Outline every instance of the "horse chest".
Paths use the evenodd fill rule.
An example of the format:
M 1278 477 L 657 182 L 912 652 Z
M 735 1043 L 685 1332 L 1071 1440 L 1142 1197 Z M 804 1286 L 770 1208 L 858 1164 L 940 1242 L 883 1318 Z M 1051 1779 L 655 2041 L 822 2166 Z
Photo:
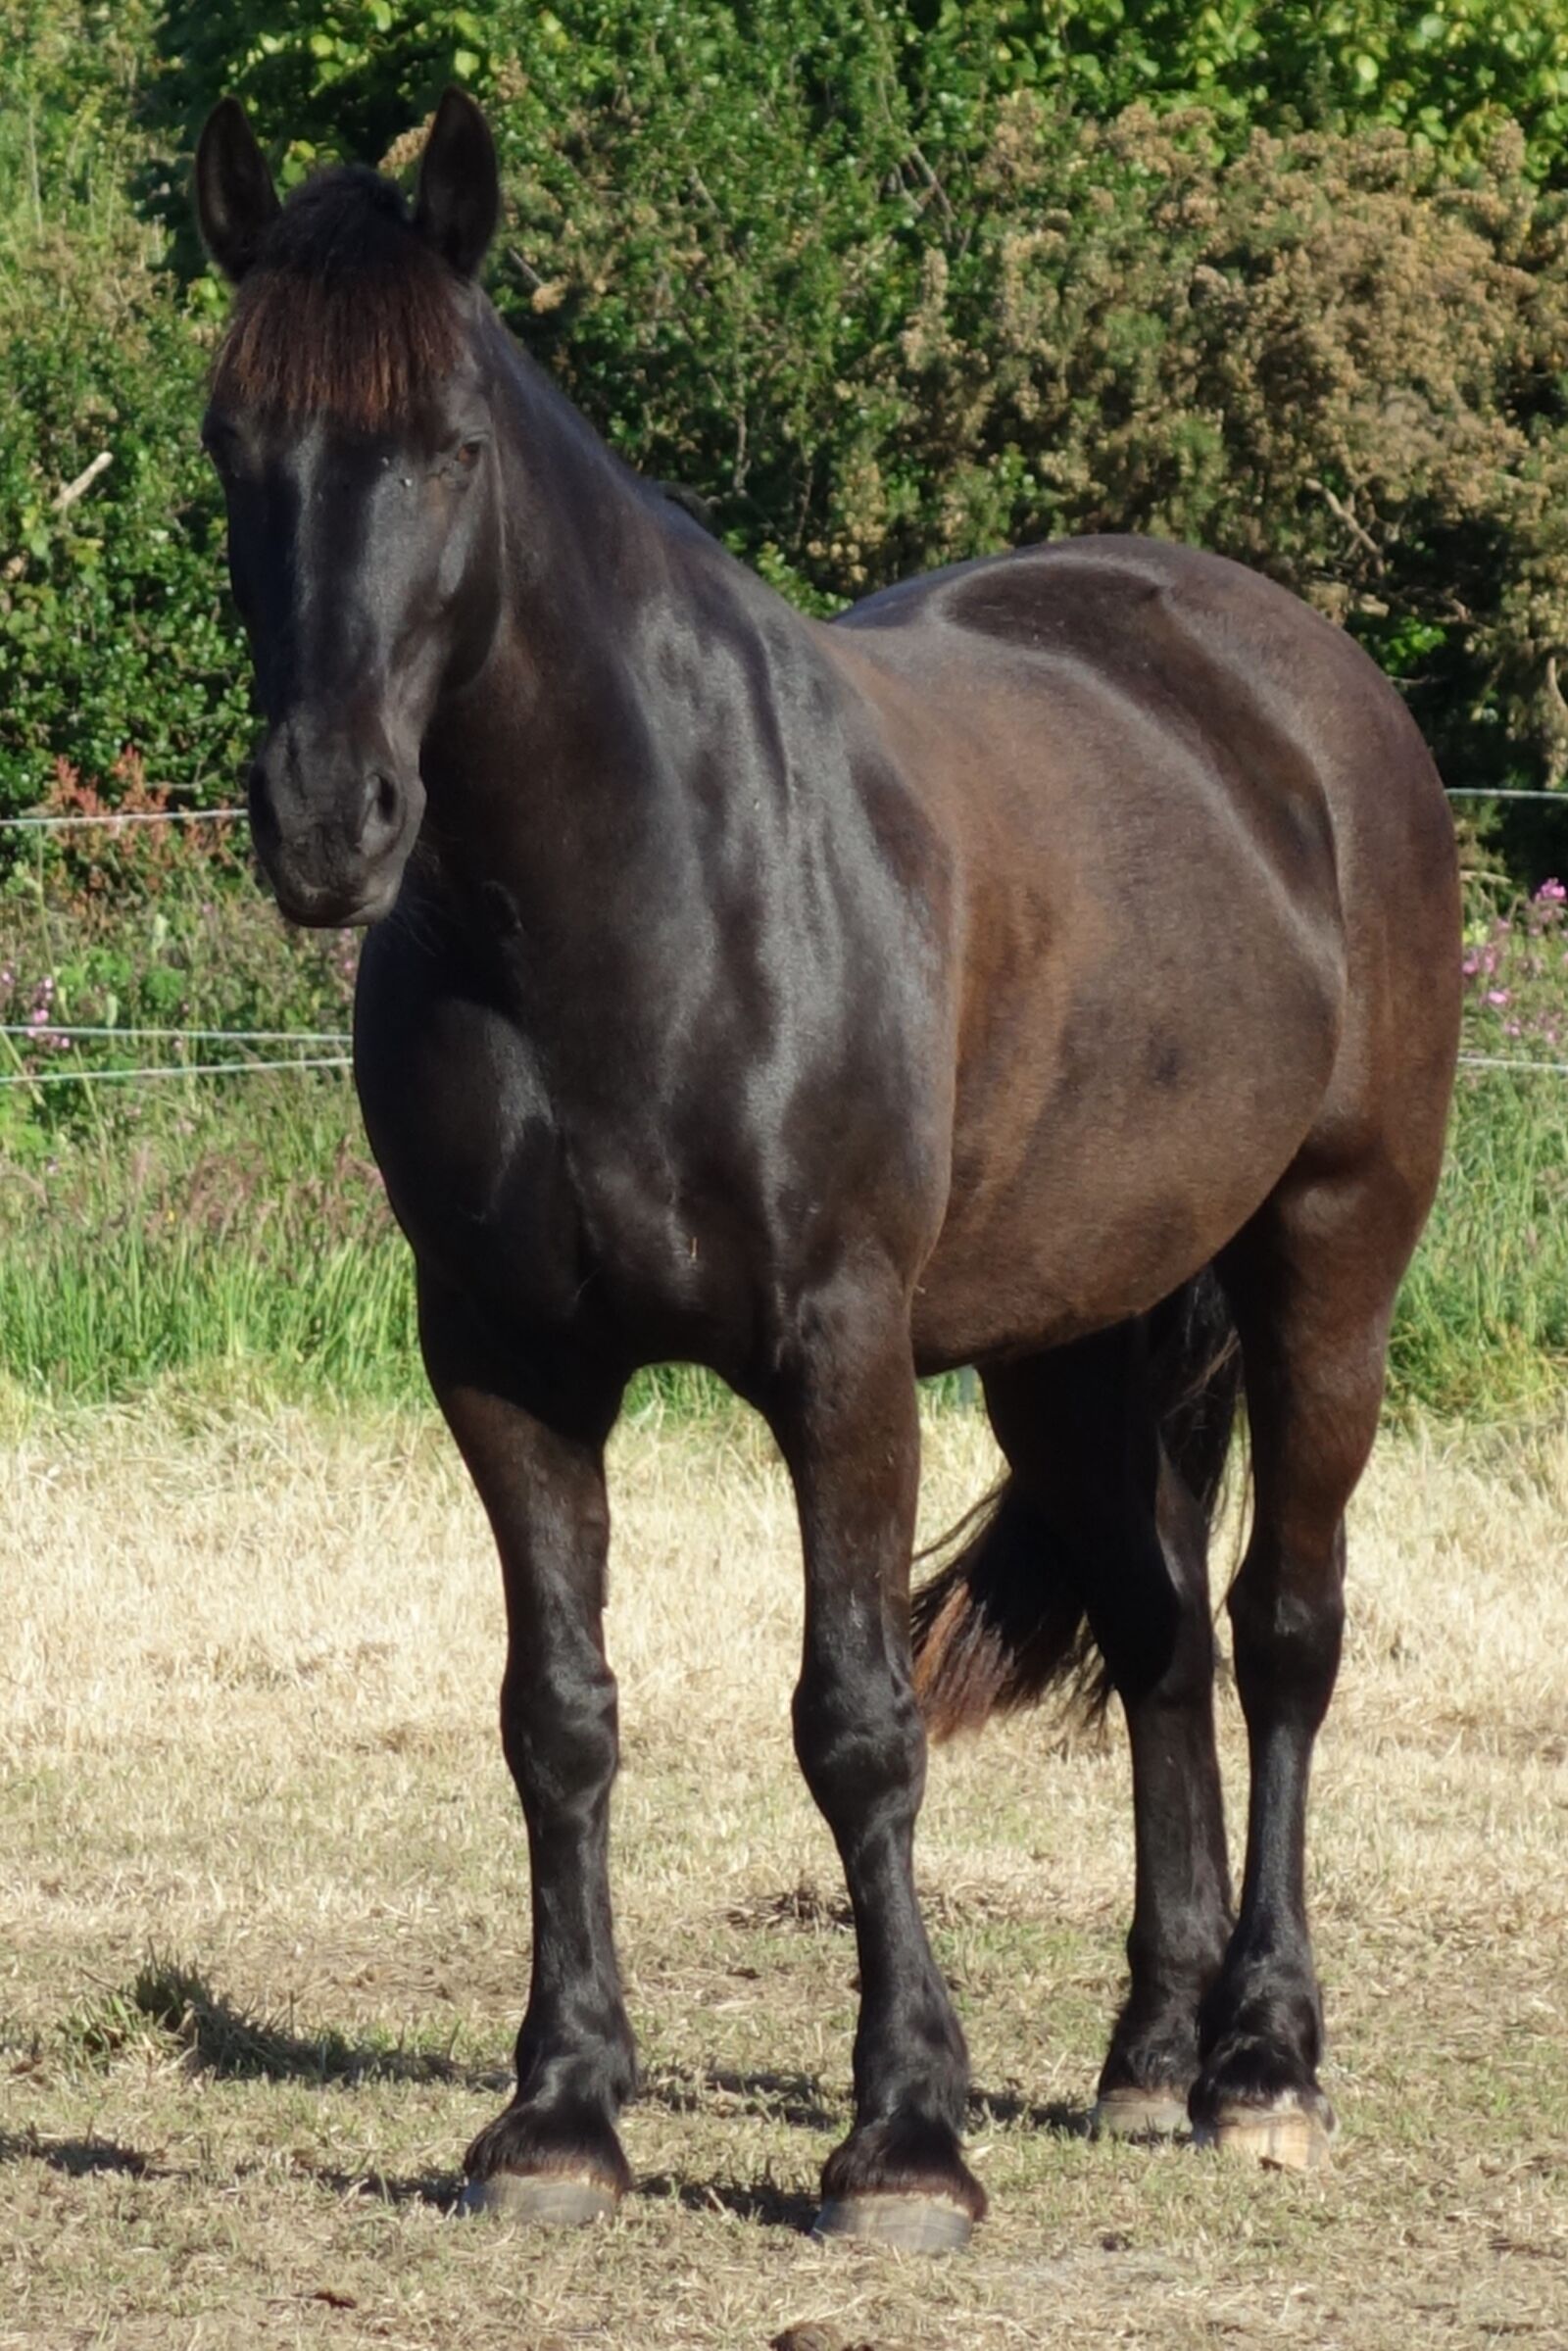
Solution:
M 745 1313 L 734 1207 L 719 1200 L 710 1174 L 692 1169 L 651 1102 L 608 1109 L 553 1094 L 542 1059 L 509 1022 L 472 1004 L 436 1006 L 398 1035 L 395 1052 L 362 1017 L 358 1075 L 367 1127 L 394 1206 L 425 1274 L 468 1294 L 529 1345 L 611 1338 L 636 1354 L 710 1351 Z

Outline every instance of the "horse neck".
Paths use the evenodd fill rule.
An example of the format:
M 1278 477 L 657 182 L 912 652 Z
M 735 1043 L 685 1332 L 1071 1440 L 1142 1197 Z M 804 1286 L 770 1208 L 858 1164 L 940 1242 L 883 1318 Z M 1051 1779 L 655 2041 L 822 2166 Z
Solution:
M 502 488 L 502 607 L 490 658 L 481 673 L 443 710 L 424 747 L 432 831 L 441 869 L 466 914 L 498 886 L 534 930 L 571 929 L 563 951 L 635 903 L 691 906 L 706 878 L 693 847 L 700 795 L 713 791 L 715 759 L 744 759 L 736 730 L 758 730 L 753 695 L 736 690 L 738 666 L 754 668 L 763 630 L 774 648 L 795 633 L 813 661 L 809 627 L 660 492 L 627 470 L 555 386 L 506 339 L 508 362 L 498 408 Z

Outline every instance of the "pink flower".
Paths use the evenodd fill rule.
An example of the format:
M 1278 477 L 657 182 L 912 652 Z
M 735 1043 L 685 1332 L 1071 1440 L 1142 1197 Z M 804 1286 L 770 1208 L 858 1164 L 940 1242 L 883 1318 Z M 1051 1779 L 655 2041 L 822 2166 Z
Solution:
M 1485 1001 L 1490 1004 L 1495 1006 L 1506 1006 L 1510 1001 L 1510 992 L 1506 989 L 1492 989 L 1487 992 Z
M 1568 901 L 1568 888 L 1557 878 L 1548 878 L 1542 883 L 1535 893 L 1536 903 L 1541 904 L 1560 905 Z

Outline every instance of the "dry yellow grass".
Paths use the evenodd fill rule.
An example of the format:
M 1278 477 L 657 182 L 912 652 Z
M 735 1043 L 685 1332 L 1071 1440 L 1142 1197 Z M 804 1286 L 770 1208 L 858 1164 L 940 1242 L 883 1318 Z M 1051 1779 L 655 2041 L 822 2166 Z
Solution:
M 789 2324 L 818 2323 L 825 2345 L 1315 2344 L 1377 2351 L 1568 2335 L 1568 1432 L 1515 1442 L 1388 1439 L 1355 1514 L 1351 1643 L 1321 1758 L 1311 1861 L 1344 2153 L 1325 2181 L 1254 2176 L 1192 2154 L 1089 2145 L 1079 2131 L 1116 1993 L 1131 1869 L 1123 1744 L 1064 1746 L 1035 1720 L 936 1758 L 921 1840 L 923 1885 L 976 2060 L 975 2154 L 996 2209 L 971 2257 L 937 2265 L 806 2242 L 798 2229 L 846 2101 L 854 1968 L 830 1845 L 795 1775 L 786 1721 L 800 1613 L 794 1527 L 784 1479 L 747 1424 L 630 1429 L 618 1442 L 612 1647 L 622 1682 L 626 1763 L 615 1820 L 620 1935 L 649 2082 L 625 2133 L 643 2190 L 610 2229 L 533 2240 L 443 2217 L 465 2138 L 497 2105 L 524 1982 L 523 1844 L 495 1737 L 500 1593 L 483 1522 L 437 1430 L 418 1420 L 334 1426 L 284 1414 L 168 1424 L 152 1413 L 25 1427 L 0 1450 L 8 1600 L 0 1703 L 0 2343 L 172 2345 L 761 2346 Z M 927 1433 L 927 1517 L 940 1524 L 987 1483 L 991 1457 L 976 1418 L 945 1415 Z M 1238 1788 L 1239 1737 L 1226 1697 L 1227 1769 Z

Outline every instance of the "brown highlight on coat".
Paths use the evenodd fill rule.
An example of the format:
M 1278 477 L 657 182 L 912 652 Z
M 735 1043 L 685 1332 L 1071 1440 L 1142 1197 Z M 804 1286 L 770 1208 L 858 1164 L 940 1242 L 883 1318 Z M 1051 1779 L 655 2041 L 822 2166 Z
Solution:
M 229 327 L 215 362 L 211 386 L 215 400 L 293 418 L 319 416 L 356 431 L 383 432 L 420 404 L 457 365 L 463 348 L 458 284 L 447 265 L 415 231 L 400 192 L 378 174 L 357 167 L 328 170 L 295 193 L 268 235 L 259 260 L 238 290 Z
M 960 1547 L 913 1596 L 911 1618 L 915 1691 L 929 1736 L 936 1741 L 983 1728 L 989 1719 L 1038 1704 L 1054 1688 L 1063 1693 L 1067 1715 L 1088 1722 L 1104 1713 L 1111 1685 L 1086 1620 L 1083 1598 L 1053 1529 L 1013 1479 L 1009 1479 L 966 1515 L 951 1537 Z

